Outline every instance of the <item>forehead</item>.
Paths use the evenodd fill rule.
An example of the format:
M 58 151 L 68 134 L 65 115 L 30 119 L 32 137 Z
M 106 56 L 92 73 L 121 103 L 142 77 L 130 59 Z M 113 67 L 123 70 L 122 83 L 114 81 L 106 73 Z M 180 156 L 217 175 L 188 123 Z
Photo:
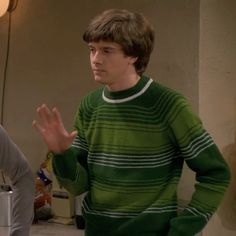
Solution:
M 103 41 L 100 41 L 96 42 L 90 42 L 87 44 L 91 47 L 98 48 L 108 48 L 121 50 L 122 49 L 120 45 L 119 44 L 115 42 Z

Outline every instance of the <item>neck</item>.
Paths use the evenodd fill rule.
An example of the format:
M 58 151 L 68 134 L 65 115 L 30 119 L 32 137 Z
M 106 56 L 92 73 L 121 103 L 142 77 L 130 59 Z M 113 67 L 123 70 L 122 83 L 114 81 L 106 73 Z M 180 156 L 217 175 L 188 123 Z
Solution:
M 122 80 L 119 80 L 119 83 L 108 84 L 106 85 L 109 91 L 113 91 L 113 92 L 125 90 L 130 88 L 136 85 L 140 78 L 141 77 L 137 74 L 134 74 L 130 75 L 127 79 L 127 77 Z

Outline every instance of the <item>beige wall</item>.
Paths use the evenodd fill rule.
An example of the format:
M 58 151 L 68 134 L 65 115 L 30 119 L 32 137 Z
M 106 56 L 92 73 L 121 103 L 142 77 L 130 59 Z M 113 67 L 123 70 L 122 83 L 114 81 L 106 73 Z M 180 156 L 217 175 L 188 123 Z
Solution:
M 200 8 L 200 52 L 199 57 L 200 61 L 199 72 L 199 112 L 205 124 L 205 126 L 211 134 L 223 153 L 232 170 L 232 183 L 218 212 L 212 219 L 204 231 L 202 236 L 230 236 L 236 235 L 236 145 L 236 1 L 232 0 L 202 0 Z

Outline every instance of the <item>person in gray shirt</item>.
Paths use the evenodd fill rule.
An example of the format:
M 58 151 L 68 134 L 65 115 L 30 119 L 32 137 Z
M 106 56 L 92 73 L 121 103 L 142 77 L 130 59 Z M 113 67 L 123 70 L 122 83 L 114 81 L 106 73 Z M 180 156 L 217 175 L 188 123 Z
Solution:
M 0 169 L 5 175 L 9 177 L 11 184 L 12 192 L 12 222 L 10 230 L 10 236 L 28 236 L 30 233 L 30 228 L 33 220 L 34 212 L 34 203 L 35 191 L 34 178 L 30 167 L 24 155 L 15 144 L 8 135 L 4 129 L 0 124 Z

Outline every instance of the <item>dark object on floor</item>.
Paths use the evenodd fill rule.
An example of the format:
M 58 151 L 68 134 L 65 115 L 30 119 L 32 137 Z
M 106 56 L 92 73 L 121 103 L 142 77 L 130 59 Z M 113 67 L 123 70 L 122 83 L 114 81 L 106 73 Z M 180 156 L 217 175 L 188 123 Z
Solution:
M 45 205 L 35 210 L 34 218 L 34 222 L 37 222 L 39 220 L 48 220 L 52 218 L 53 217 L 53 213 L 50 205 L 49 204 L 45 204 Z
M 76 225 L 78 229 L 85 229 L 85 221 L 84 217 L 80 215 L 76 215 L 75 218 Z

